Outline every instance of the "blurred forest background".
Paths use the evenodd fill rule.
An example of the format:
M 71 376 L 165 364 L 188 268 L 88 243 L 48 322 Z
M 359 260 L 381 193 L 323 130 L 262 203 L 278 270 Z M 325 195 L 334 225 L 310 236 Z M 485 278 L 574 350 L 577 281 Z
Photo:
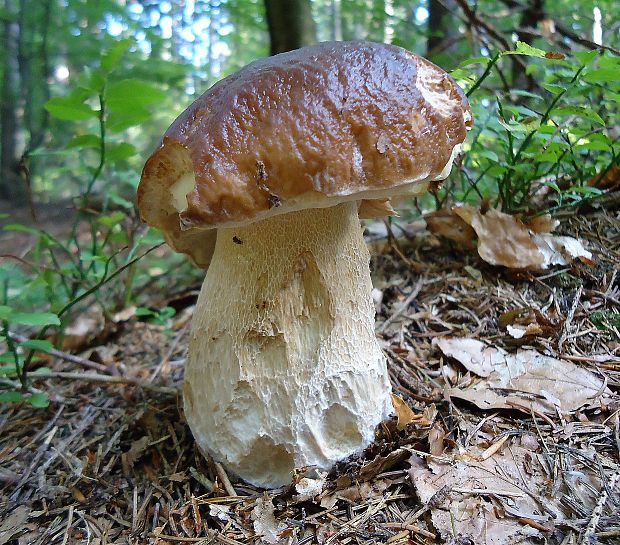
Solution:
M 28 388 L 27 371 L 35 360 L 35 350 L 50 350 L 52 345 L 69 349 L 67 329 L 78 309 L 96 309 L 109 325 L 120 310 L 138 304 L 138 314 L 163 323 L 174 311 L 151 298 L 155 287 L 171 293 L 170 274 L 198 283 L 203 272 L 190 266 L 184 258 L 166 251 L 159 234 L 141 224 L 134 207 L 134 196 L 144 162 L 171 121 L 210 85 L 255 59 L 317 41 L 362 39 L 395 44 L 427 57 L 449 71 L 468 93 L 476 123 L 465 144 L 463 159 L 440 190 L 421 202 L 405 203 L 404 218 L 458 201 L 532 216 L 617 199 L 619 194 L 620 17 L 617 0 L 185 0 L 3 0 L 0 19 L 3 46 L 0 51 L 0 320 L 7 352 L 0 354 L 1 401 L 17 401 Z M 10 330 L 37 327 L 36 341 L 11 342 Z M 30 404 L 47 403 L 46 398 L 29 396 Z
M 2 78 L 0 124 L 0 197 L 9 200 L 12 206 L 26 204 L 29 186 L 35 202 L 74 198 L 88 189 L 131 200 L 143 161 L 169 123 L 197 96 L 216 81 L 257 58 L 316 41 L 362 39 L 396 44 L 429 58 L 447 70 L 453 70 L 472 57 L 481 70 L 496 52 L 512 50 L 517 41 L 560 54 L 595 49 L 615 54 L 620 47 L 620 18 L 615 0 L 479 0 L 247 0 L 97 0 L 4 0 L 0 13 L 3 46 L 0 52 Z M 486 114 L 499 106 L 492 95 L 507 94 L 513 103 L 526 105 L 532 93 L 548 98 L 554 93 L 544 88 L 546 73 L 558 67 L 527 62 L 518 55 L 500 64 L 485 82 Z M 99 166 L 101 141 L 100 116 L 104 119 L 106 155 L 103 174 L 90 189 L 88 171 Z M 587 104 L 597 112 L 602 106 L 600 92 Z M 535 107 L 523 117 L 536 116 L 540 109 Z M 477 116 L 477 127 L 484 125 L 486 116 Z M 463 80 L 476 72 L 456 74 Z M 617 101 L 617 96 L 608 95 L 606 101 Z M 501 175 L 493 168 L 491 176 Z

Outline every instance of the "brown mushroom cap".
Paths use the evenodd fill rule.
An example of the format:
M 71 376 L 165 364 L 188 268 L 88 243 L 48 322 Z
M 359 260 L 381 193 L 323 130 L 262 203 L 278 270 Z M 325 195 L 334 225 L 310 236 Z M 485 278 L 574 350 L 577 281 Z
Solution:
M 162 229 L 169 243 L 177 250 L 187 253 L 198 265 L 207 266 L 211 250 L 196 243 L 205 229 L 247 224 L 267 216 L 305 208 L 333 206 L 345 200 L 379 199 L 419 192 L 421 183 L 441 179 L 471 125 L 469 106 L 464 93 L 446 72 L 424 59 L 396 46 L 363 42 L 323 43 L 259 60 L 215 84 L 182 113 L 167 130 L 158 148 L 146 162 L 138 191 L 138 203 L 143 221 Z M 187 207 L 175 205 L 171 189 L 183 176 L 187 181 Z

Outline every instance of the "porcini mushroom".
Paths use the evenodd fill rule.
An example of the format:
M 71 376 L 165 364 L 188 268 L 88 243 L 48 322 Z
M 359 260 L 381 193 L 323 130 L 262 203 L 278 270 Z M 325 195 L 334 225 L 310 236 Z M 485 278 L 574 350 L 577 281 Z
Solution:
M 214 85 L 179 116 L 146 163 L 138 191 L 138 202 L 143 220 L 161 229 L 170 245 L 208 270 L 194 313 L 184 383 L 184 411 L 198 445 L 246 481 L 267 488 L 289 483 L 294 467 L 313 466 L 323 469 L 365 448 L 373 440 L 376 426 L 393 412 L 386 361 L 375 337 L 369 259 L 358 215 L 361 201 L 375 214 L 390 211 L 389 198 L 422 194 L 432 182 L 446 178 L 472 121 L 465 94 L 445 72 L 428 61 L 396 46 L 363 42 L 323 43 L 257 61 Z

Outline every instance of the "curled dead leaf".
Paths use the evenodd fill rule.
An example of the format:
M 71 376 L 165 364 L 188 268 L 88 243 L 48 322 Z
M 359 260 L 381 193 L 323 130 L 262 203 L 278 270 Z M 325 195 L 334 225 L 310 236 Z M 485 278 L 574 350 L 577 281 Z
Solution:
M 474 241 L 476 237 L 476 234 L 472 227 L 451 209 L 442 208 L 423 217 L 426 223 L 427 230 L 436 235 L 441 236 L 460 244 L 463 248 L 472 249 L 475 247 Z
M 393 208 L 389 199 L 365 199 L 360 202 L 358 213 L 360 219 L 368 219 L 381 218 L 389 216 L 398 216 L 397 212 Z
M 404 430 L 410 423 L 418 419 L 417 415 L 413 411 L 406 403 L 403 399 L 398 396 L 394 394 L 391 394 L 392 402 L 396 413 L 397 419 L 397 430 L 400 431 Z
M 551 228 L 553 224 L 551 219 L 544 219 L 534 223 L 533 229 L 523 222 L 519 216 L 506 214 L 495 209 L 489 209 L 485 214 L 469 205 L 455 207 L 453 212 L 473 228 L 478 238 L 478 252 L 481 258 L 490 264 L 503 266 L 514 269 L 535 270 L 542 270 L 554 265 L 566 265 L 578 258 L 591 259 L 592 254 L 585 249 L 580 241 L 571 237 L 552 235 L 546 232 L 534 232 Z

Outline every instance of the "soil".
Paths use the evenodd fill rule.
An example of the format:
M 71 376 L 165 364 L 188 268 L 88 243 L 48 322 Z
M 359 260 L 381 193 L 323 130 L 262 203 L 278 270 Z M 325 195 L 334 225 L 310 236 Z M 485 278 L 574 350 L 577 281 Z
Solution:
M 580 263 L 542 273 L 516 272 L 487 265 L 473 252 L 461 251 L 410 225 L 405 236 L 387 241 L 375 235 L 372 266 L 377 304 L 377 333 L 388 357 L 393 389 L 411 411 L 400 408 L 396 419 L 379 428 L 376 442 L 357 458 L 341 463 L 322 483 L 322 476 L 301 470 L 290 487 L 266 492 L 237 481 L 220 466 L 197 451 L 183 416 L 180 392 L 194 293 L 188 295 L 176 316 L 163 325 L 152 324 L 130 312 L 119 318 L 118 334 L 101 345 L 83 347 L 72 362 L 62 353 L 43 362 L 58 376 L 35 379 L 35 387 L 49 392 L 50 406 L 39 411 L 16 403 L 0 406 L 0 544 L 144 544 L 215 543 L 350 544 L 473 543 L 455 513 L 466 501 L 472 522 L 489 518 L 487 535 L 475 543 L 508 543 L 501 532 L 511 530 L 521 543 L 620 543 L 620 424 L 620 334 L 613 315 L 620 307 L 620 215 L 616 212 L 598 212 L 587 217 L 571 217 L 560 229 L 587 242 L 595 263 Z M 436 339 L 473 338 L 512 354 L 527 348 L 589 370 L 604 381 L 604 399 L 574 410 L 539 413 L 529 405 L 487 410 L 445 394 L 449 389 L 473 387 L 483 379 L 440 351 Z M 453 468 L 472 460 L 516 458 L 524 451 L 518 488 L 539 499 L 537 514 L 519 512 L 510 494 L 476 487 L 464 488 L 455 482 L 427 498 L 413 468 L 442 462 Z M 518 316 L 537 326 L 519 340 L 510 334 L 504 324 Z M 46 210 L 48 223 L 61 230 L 66 227 L 61 206 Z M 452 515 L 452 531 L 441 527 L 441 513 Z M 558 505 L 555 519 L 544 509 L 544 505 Z M 535 491 L 528 490 L 528 482 L 544 482 Z M 318 483 L 318 490 L 304 494 L 304 487 Z M 517 482 L 518 475 L 502 476 Z

